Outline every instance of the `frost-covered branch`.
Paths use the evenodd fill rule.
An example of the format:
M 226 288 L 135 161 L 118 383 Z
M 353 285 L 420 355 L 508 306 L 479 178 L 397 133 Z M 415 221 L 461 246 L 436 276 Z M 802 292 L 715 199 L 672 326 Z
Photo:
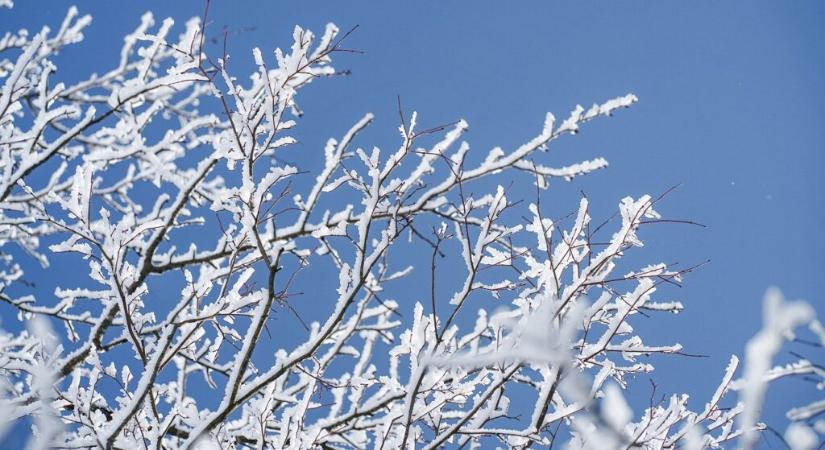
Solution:
M 37 446 L 61 448 L 307 448 L 466 448 L 550 446 L 564 439 L 571 448 L 712 448 L 738 438 L 744 448 L 753 444 L 766 382 L 789 376 L 822 377 L 825 370 L 806 359 L 771 370 L 772 359 L 792 329 L 804 323 L 821 339 L 825 333 L 809 307 L 799 304 L 779 309 L 776 293 L 769 294 L 766 328 L 747 347 L 744 379 L 734 380 L 740 360 L 733 356 L 714 394 L 698 413 L 689 409 L 687 395 L 674 395 L 637 414 L 629 409 L 622 393 L 632 378 L 651 372 L 655 356 L 684 354 L 678 342 L 647 342 L 633 328 L 638 317 L 682 311 L 682 303 L 655 299 L 692 269 L 657 263 L 634 266 L 623 256 L 638 251 L 646 224 L 666 221 L 656 210 L 660 197 L 621 198 L 615 220 L 591 229 L 590 201 L 583 197 L 569 219 L 551 220 L 542 200 L 552 178 L 567 180 L 607 166 L 604 158 L 588 156 L 563 168 L 551 164 L 558 138 L 638 101 L 631 93 L 585 109 L 578 105 L 560 125 L 549 112 L 537 134 L 511 150 L 496 147 L 473 159 L 465 120 L 420 131 L 418 115 L 400 112 L 400 143 L 391 151 L 361 148 L 362 131 L 374 121 L 371 113 L 338 130 L 343 134 L 316 151 L 305 169 L 280 157 L 298 141 L 299 92 L 318 79 L 338 75 L 331 58 L 347 50 L 337 27 L 330 23 L 320 36 L 296 26 L 289 49 L 250 52 L 254 70 L 244 82 L 233 73 L 226 54 L 217 59 L 203 50 L 205 16 L 177 27 L 171 18 L 158 23 L 148 12 L 125 40 L 118 60 L 107 70 L 70 84 L 56 80 L 61 51 L 80 40 L 91 19 L 72 8 L 56 31 L 9 32 L 0 41 L 0 306 L 32 324 L 28 330 L 0 335 L 0 424 L 33 416 Z M 803 449 L 812 432 L 807 424 L 825 410 L 817 399 L 787 413 L 795 423 L 786 439 Z M 511 168 L 517 183 L 535 184 L 536 198 L 524 204 L 498 177 Z M 46 294 L 26 280 L 55 277 L 60 287 Z M 58 273 L 67 259 L 87 275 L 76 280 Z M 411 264 L 424 247 L 430 271 Z M 440 275 L 447 266 L 462 273 L 454 281 Z M 25 257 L 40 265 L 24 274 Z M 736 389 L 744 393 L 739 404 L 728 399 Z M 299 296 L 306 285 L 313 285 L 312 295 Z M 277 316 L 281 307 L 293 321 Z

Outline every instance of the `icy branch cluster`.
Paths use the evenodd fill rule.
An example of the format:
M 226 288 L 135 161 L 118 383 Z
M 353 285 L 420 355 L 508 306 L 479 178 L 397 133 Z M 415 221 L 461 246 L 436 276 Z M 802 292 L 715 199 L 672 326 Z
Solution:
M 766 326 L 748 348 L 744 379 L 734 380 L 739 360 L 733 357 L 714 396 L 696 413 L 688 409 L 687 395 L 675 395 L 634 414 L 621 393 L 630 377 L 653 371 L 648 355 L 682 353 L 678 343 L 647 343 L 633 330 L 633 317 L 680 312 L 680 302 L 655 300 L 660 285 L 679 282 L 687 270 L 656 263 L 619 273 L 623 255 L 641 246 L 640 228 L 661 219 L 650 196 L 621 199 L 615 219 L 593 224 L 587 198 L 567 220 L 551 220 L 539 201 L 519 206 L 502 187 L 478 195 L 504 171 L 521 172 L 523 180 L 544 189 L 553 178 L 569 179 L 606 166 L 602 157 L 559 168 L 539 163 L 552 141 L 636 101 L 632 94 L 586 109 L 579 106 L 559 124 L 549 113 L 537 135 L 515 149 L 495 148 L 476 159 L 462 136 L 469 130 L 466 122 L 419 131 L 416 115 L 402 116 L 399 147 L 388 152 L 356 146 L 357 135 L 373 121 L 369 113 L 318 152 L 323 167 L 309 175 L 278 157 L 293 144 L 298 91 L 316 79 L 336 75 L 330 56 L 345 50 L 337 28 L 330 24 L 320 36 L 296 26 L 290 49 L 252 52 L 257 70 L 243 84 L 229 72 L 227 54 L 215 60 L 204 53 L 202 22 L 194 18 L 177 31 L 171 18 L 158 23 L 149 13 L 126 39 L 114 68 L 68 85 L 56 80 L 54 58 L 68 45 L 81 41 L 91 19 L 72 8 L 57 30 L 7 32 L 0 40 L 0 300 L 30 325 L 23 332 L 0 334 L 0 434 L 21 417 L 33 418 L 33 446 L 68 448 L 175 449 L 206 448 L 520 448 L 567 443 L 568 448 L 713 448 L 744 435 L 741 445 L 752 446 L 766 381 L 795 373 L 823 377 L 821 368 L 807 361 L 771 369 L 773 355 L 795 327 L 804 323 L 823 336 L 811 308 L 800 303 L 784 308 L 777 293 L 768 294 Z M 275 309 L 308 299 L 292 296 L 294 282 L 333 269 L 337 279 L 314 304 L 326 309 L 325 319 L 305 324 L 299 344 L 280 349 L 267 341 Z M 52 296 L 34 296 L 26 277 L 61 277 L 48 264 L 58 256 L 85 268 L 87 280 L 62 279 Z M 451 248 L 466 276 L 446 298 L 436 290 L 436 263 Z M 432 267 L 411 268 L 398 248 L 409 238 L 432 254 Z M 804 449 L 816 432 L 802 424 L 788 431 L 788 441 Z M 790 419 L 803 421 L 825 410 L 823 400 L 789 412 Z M 415 274 L 425 287 L 400 296 L 392 287 Z M 479 298 L 499 302 L 494 312 L 478 307 Z M 732 388 L 742 389 L 744 404 L 727 399 Z M 208 236 L 209 247 L 192 243 L 192 235 Z M 41 266 L 24 275 L 25 257 Z M 532 400 L 528 406 L 514 404 L 513 395 Z

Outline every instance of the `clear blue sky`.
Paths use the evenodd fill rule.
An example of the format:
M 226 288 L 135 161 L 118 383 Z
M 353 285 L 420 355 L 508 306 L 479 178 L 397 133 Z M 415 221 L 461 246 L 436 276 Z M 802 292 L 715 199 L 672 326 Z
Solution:
M 666 291 L 665 296 L 682 301 L 688 308 L 682 315 L 646 321 L 642 326 L 650 342 L 680 341 L 688 352 L 709 355 L 703 359 L 674 358 L 658 361 L 655 376 L 661 393 L 688 390 L 694 408 L 701 409 L 723 371 L 730 353 L 742 354 L 745 341 L 760 327 L 762 294 L 769 285 L 778 285 L 789 297 L 809 299 L 823 318 L 825 193 L 825 3 L 816 1 L 640 2 L 402 2 L 249 2 L 214 0 L 208 26 L 216 36 L 224 26 L 230 30 L 229 47 L 235 74 L 242 78 L 249 72 L 253 45 L 267 52 L 277 46 L 288 46 L 294 23 L 319 31 L 330 20 L 344 29 L 360 25 L 347 46 L 365 51 L 364 55 L 339 55 L 335 66 L 353 71 L 351 76 L 319 81 L 303 91 L 302 152 L 316 152 L 326 138 L 338 134 L 369 110 L 378 118 L 359 145 L 389 149 L 397 146 L 397 94 L 407 110 L 417 110 L 423 127 L 465 118 L 472 128 L 467 138 L 478 152 L 497 145 L 511 148 L 537 133 L 546 110 L 563 117 L 577 103 L 587 105 L 631 92 L 641 100 L 634 108 L 586 126 L 578 137 L 560 140 L 547 157 L 557 164 L 604 155 L 611 167 L 569 183 L 555 182 L 542 202 L 557 217 L 573 209 L 581 189 L 606 213 L 625 195 L 657 194 L 678 183 L 681 187 L 658 209 L 668 217 L 687 218 L 706 224 L 708 229 L 670 225 L 641 234 L 651 243 L 642 253 L 648 261 L 712 262 L 687 278 L 684 289 Z M 159 18 L 172 15 L 181 26 L 189 16 L 202 14 L 203 1 L 83 2 L 77 6 L 95 17 L 85 42 L 72 48 L 59 62 L 59 75 L 73 80 L 93 68 L 102 71 L 113 65 L 124 34 L 136 25 L 141 13 L 150 9 Z M 0 30 L 58 24 L 70 2 L 37 2 L 20 0 L 13 11 L 0 13 Z M 782 396 L 772 395 L 765 418 L 781 425 L 784 410 L 818 393 L 807 385 L 784 383 Z M 636 404 L 645 404 L 649 392 L 646 378 L 635 395 Z M 821 360 L 824 352 L 795 348 Z M 218 56 L 219 44 L 206 49 Z

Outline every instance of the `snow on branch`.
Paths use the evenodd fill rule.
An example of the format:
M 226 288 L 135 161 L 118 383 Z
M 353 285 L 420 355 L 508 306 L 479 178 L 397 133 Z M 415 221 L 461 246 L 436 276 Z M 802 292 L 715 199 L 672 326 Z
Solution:
M 468 448 L 549 446 L 564 438 L 570 448 L 713 448 L 740 437 L 745 448 L 753 443 L 766 382 L 788 376 L 823 376 L 823 368 L 806 360 L 771 369 L 772 360 L 795 327 L 805 324 L 821 339 L 825 334 L 807 304 L 785 304 L 776 290 L 766 296 L 766 327 L 747 346 L 744 379 L 733 380 L 740 361 L 733 356 L 713 396 L 696 412 L 689 410 L 687 395 L 674 395 L 636 414 L 623 397 L 631 379 L 654 370 L 655 355 L 685 355 L 679 342 L 648 342 L 633 329 L 637 317 L 682 311 L 681 302 L 656 299 L 663 287 L 679 282 L 688 271 L 659 263 L 631 266 L 623 256 L 642 247 L 643 226 L 661 219 L 651 195 L 621 198 L 615 220 L 593 228 L 589 201 L 584 197 L 569 219 L 550 220 L 540 192 L 525 206 L 499 183 L 502 170 L 521 172 L 523 182 L 547 189 L 549 178 L 569 179 L 608 166 L 605 158 L 588 156 L 569 166 L 552 166 L 543 153 L 559 136 L 578 133 L 585 123 L 637 102 L 631 93 L 585 109 L 578 105 L 559 126 L 549 112 L 536 135 L 514 149 L 493 148 L 470 164 L 467 121 L 421 130 L 418 115 L 401 116 L 401 142 L 390 152 L 358 145 L 373 116 L 368 113 L 316 150 L 320 168 L 308 170 L 281 157 L 297 141 L 293 131 L 301 114 L 298 93 L 313 81 L 338 74 L 332 64 L 348 36 L 330 23 L 320 36 L 296 26 L 288 50 L 251 51 L 255 69 L 245 84 L 231 72 L 226 56 L 207 55 L 203 47 L 205 18 L 188 20 L 179 32 L 171 18 L 159 22 L 148 12 L 124 41 L 118 62 L 73 84 L 55 80 L 61 48 L 80 42 L 91 19 L 71 8 L 57 31 L 9 32 L 2 39 L 0 114 L 0 302 L 30 326 L 17 333 L 0 332 L 0 436 L 15 419 L 33 417 L 34 444 L 46 448 L 328 448 Z M 802 423 L 825 411 L 822 400 L 790 410 L 788 440 L 804 448 L 812 430 Z M 26 280 L 56 276 L 60 286 L 51 293 L 40 292 Z M 440 285 L 441 264 L 452 264 L 462 273 L 455 284 Z M 59 262 L 69 260 L 86 275 L 80 279 L 61 276 Z M 297 296 L 306 284 L 314 284 L 314 299 Z M 423 248 L 431 266 L 412 264 Z M 729 392 L 742 390 L 742 403 L 730 403 Z M 24 274 L 25 257 L 40 264 Z

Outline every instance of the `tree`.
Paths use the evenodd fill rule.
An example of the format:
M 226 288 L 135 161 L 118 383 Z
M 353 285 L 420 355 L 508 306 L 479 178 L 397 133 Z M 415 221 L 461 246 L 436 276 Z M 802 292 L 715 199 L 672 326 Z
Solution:
M 57 83 L 53 58 L 63 47 L 80 41 L 91 19 L 72 8 L 57 31 L 8 33 L 2 40 L 3 89 L 0 98 L 0 228 L 4 267 L 0 273 L 0 299 L 29 321 L 29 330 L 0 336 L 0 373 L 3 377 L 2 424 L 33 416 L 34 446 L 68 448 L 426 448 L 503 445 L 515 448 L 569 444 L 571 448 L 711 448 L 738 438 L 743 448 L 754 445 L 765 381 L 788 375 L 824 376 L 821 368 L 803 359 L 793 365 L 771 369 L 773 356 L 793 329 L 806 323 L 825 342 L 825 335 L 810 306 L 801 302 L 785 304 L 777 290 L 766 295 L 766 327 L 749 345 L 743 379 L 734 380 L 740 360 L 733 356 L 714 395 L 698 412 L 690 412 L 684 394 L 661 400 L 637 415 L 621 394 L 629 377 L 654 370 L 647 356 L 682 353 L 680 344 L 647 345 L 630 325 L 635 315 L 679 313 L 682 304 L 653 300 L 661 285 L 677 282 L 694 268 L 676 269 L 660 263 L 627 270 L 621 257 L 643 245 L 638 233 L 646 224 L 666 221 L 653 209 L 663 197 L 622 198 L 615 217 L 592 223 L 587 197 L 568 219 L 550 220 L 540 200 L 550 178 L 571 179 L 606 166 L 601 157 L 564 167 L 543 166 L 540 155 L 559 136 L 577 133 L 583 124 L 632 105 L 637 98 L 629 94 L 586 109 L 578 106 L 559 125 L 550 113 L 536 136 L 514 150 L 493 149 L 475 163 L 462 137 L 469 128 L 464 121 L 422 130 L 399 103 L 400 145 L 391 152 L 366 151 L 354 144 L 373 116 L 365 114 L 338 139 L 328 140 L 320 169 L 309 174 L 279 157 L 295 141 L 289 134 L 301 114 L 296 94 L 315 79 L 337 75 L 331 57 L 346 51 L 346 37 L 331 23 L 320 37 L 296 26 L 290 51 L 252 52 L 258 69 L 244 85 L 229 72 L 226 54 L 215 60 L 204 52 L 203 20 L 191 19 L 176 38 L 171 19 L 157 25 L 149 13 L 127 38 L 114 69 L 72 84 Z M 36 259 L 45 275 L 59 253 L 88 268 L 87 280 L 69 280 L 50 298 L 28 296 L 21 258 Z M 337 274 L 337 285 L 320 287 L 327 297 L 323 320 L 307 323 L 292 307 L 295 282 Z M 429 283 L 411 283 L 418 290 L 401 298 L 392 290 L 415 270 L 397 255 L 406 238 L 427 252 Z M 304 328 L 298 344 L 280 350 L 267 342 L 276 306 L 292 310 Z M 821 400 L 792 411 L 787 441 L 799 449 L 816 446 L 816 433 L 802 423 L 825 410 Z M 504 171 L 517 171 L 538 189 L 534 201 L 525 207 L 507 196 L 503 186 L 479 196 Z M 466 272 L 452 296 L 437 295 L 438 266 L 459 262 Z M 742 403 L 733 403 L 728 392 L 742 389 Z M 496 298 L 496 312 L 476 305 Z M 513 399 L 530 398 L 527 409 Z M 206 396 L 221 398 L 210 408 Z M 195 245 L 198 235 L 210 246 Z

